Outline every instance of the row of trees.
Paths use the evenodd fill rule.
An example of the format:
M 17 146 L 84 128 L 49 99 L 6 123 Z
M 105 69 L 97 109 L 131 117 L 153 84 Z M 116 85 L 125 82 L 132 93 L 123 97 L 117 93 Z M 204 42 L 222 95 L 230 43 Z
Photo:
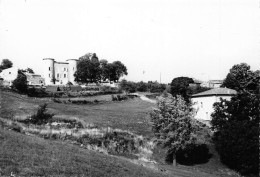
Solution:
M 166 88 L 166 84 L 161 84 L 156 81 L 155 82 L 151 81 L 146 82 L 140 81 L 142 82 L 136 82 L 128 81 L 124 79 L 120 82 L 120 89 L 124 90 L 124 91 L 132 93 L 137 91 L 142 92 L 146 92 L 148 91 L 152 93 L 156 93 L 157 92 L 162 93 Z
M 74 75 L 75 77 L 75 81 L 81 83 L 97 83 L 103 81 L 109 81 L 118 82 L 121 77 L 128 74 L 126 66 L 121 62 L 119 61 L 115 61 L 111 63 L 110 63 L 106 60 L 99 60 L 96 54 L 94 53 L 88 53 L 83 56 L 79 58 L 79 61 L 77 66 L 77 70 Z

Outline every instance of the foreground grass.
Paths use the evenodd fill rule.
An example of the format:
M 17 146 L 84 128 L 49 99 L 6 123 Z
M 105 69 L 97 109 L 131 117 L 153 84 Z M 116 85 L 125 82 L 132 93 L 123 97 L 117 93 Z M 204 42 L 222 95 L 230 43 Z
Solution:
M 84 149 L 82 149 L 76 146 L 68 144 L 65 142 L 54 141 L 41 139 L 42 138 L 28 136 L 11 131 L 0 129 L 0 175 L 10 175 L 12 172 L 21 176 L 72 176 L 84 175 L 85 176 L 160 176 L 164 176 L 164 174 L 144 168 L 115 157 L 108 156 Z

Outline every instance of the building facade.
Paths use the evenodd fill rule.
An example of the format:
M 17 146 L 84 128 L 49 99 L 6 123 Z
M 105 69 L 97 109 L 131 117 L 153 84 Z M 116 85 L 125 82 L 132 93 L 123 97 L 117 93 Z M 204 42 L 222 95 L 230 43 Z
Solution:
M 16 67 L 10 67 L 12 68 L 4 69 L 0 74 L 0 78 L 2 78 L 3 79 L 2 84 L 6 86 L 11 86 L 14 79 L 15 80 L 17 78 L 18 74 L 18 68 Z
M 58 62 L 54 60 L 56 59 L 50 58 L 45 58 L 43 59 L 44 67 L 44 72 L 45 84 L 48 85 L 65 85 L 70 82 L 74 85 L 78 84 L 74 81 L 75 79 L 74 74 L 77 70 L 77 64 L 78 60 L 76 59 L 71 59 L 65 60 L 68 62 Z
M 223 84 L 223 80 L 209 80 L 209 81 L 202 83 L 201 86 L 205 87 L 214 88 L 218 88 Z
M 13 68 L 4 69 L 0 74 L 0 78 L 2 78 L 2 85 L 7 86 L 11 86 L 13 81 L 17 78 L 18 74 L 18 70 L 20 70 L 16 67 L 11 67 Z M 44 78 L 41 77 L 41 75 L 29 73 L 27 72 L 20 72 L 25 75 L 27 79 L 27 84 L 31 86 L 43 86 L 45 83 Z
M 25 75 L 27 79 L 28 85 L 33 86 L 41 86 L 45 85 L 45 80 L 42 76 L 41 78 L 41 75 L 29 73 L 27 72 L 22 73 Z
M 237 93 L 235 90 L 226 88 L 216 88 L 207 91 L 192 95 L 192 96 L 191 100 L 193 104 L 193 108 L 194 108 L 196 113 L 194 118 L 202 120 L 209 121 L 211 120 L 211 114 L 214 112 L 213 105 L 216 102 L 220 102 L 220 98 L 225 99 L 229 101 L 230 100 L 232 96 L 236 95 Z

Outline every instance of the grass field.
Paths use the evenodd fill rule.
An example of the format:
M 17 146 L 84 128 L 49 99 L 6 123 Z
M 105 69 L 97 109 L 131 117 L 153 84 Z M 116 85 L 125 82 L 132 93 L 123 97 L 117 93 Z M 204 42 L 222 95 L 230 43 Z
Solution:
M 162 176 L 166 175 L 175 176 L 238 176 L 236 173 L 226 168 L 220 163 L 217 155 L 212 147 L 213 157 L 208 163 L 199 165 L 189 166 L 185 166 L 179 165 L 174 168 L 170 165 L 164 164 L 161 156 L 156 157 L 158 160 L 160 169 L 164 169 L 164 173 L 136 165 L 123 158 L 109 156 L 90 151 L 65 142 L 50 140 L 46 140 L 36 137 L 31 137 L 11 131 L 1 129 L 0 134 L 0 172 L 7 174 L 12 171 L 24 176 L 36 175 L 59 176 L 75 176 L 84 174 L 84 176 Z M 138 98 L 130 100 L 118 102 L 112 102 L 94 105 L 81 105 L 54 103 L 50 98 L 29 98 L 15 93 L 7 92 L 1 92 L 0 96 L 1 104 L 1 117 L 10 119 L 14 117 L 22 119 L 34 113 L 40 104 L 47 103 L 49 111 L 55 114 L 55 117 L 68 118 L 76 117 L 88 123 L 94 124 L 100 127 L 109 127 L 132 131 L 134 133 L 148 137 L 152 137 L 151 125 L 149 121 L 149 112 L 155 104 L 143 101 Z

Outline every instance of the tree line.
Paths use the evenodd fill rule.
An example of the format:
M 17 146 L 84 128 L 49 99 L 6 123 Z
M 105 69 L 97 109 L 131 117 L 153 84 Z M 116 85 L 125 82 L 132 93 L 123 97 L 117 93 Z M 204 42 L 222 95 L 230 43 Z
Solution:
M 115 61 L 111 63 L 104 59 L 100 60 L 99 59 L 96 54 L 97 53 L 88 53 L 80 57 L 77 66 L 77 70 L 74 75 L 75 77 L 75 81 L 79 83 L 85 84 L 92 83 L 96 83 L 108 81 L 111 82 L 118 82 L 121 77 L 128 74 L 126 66 L 120 61 Z

